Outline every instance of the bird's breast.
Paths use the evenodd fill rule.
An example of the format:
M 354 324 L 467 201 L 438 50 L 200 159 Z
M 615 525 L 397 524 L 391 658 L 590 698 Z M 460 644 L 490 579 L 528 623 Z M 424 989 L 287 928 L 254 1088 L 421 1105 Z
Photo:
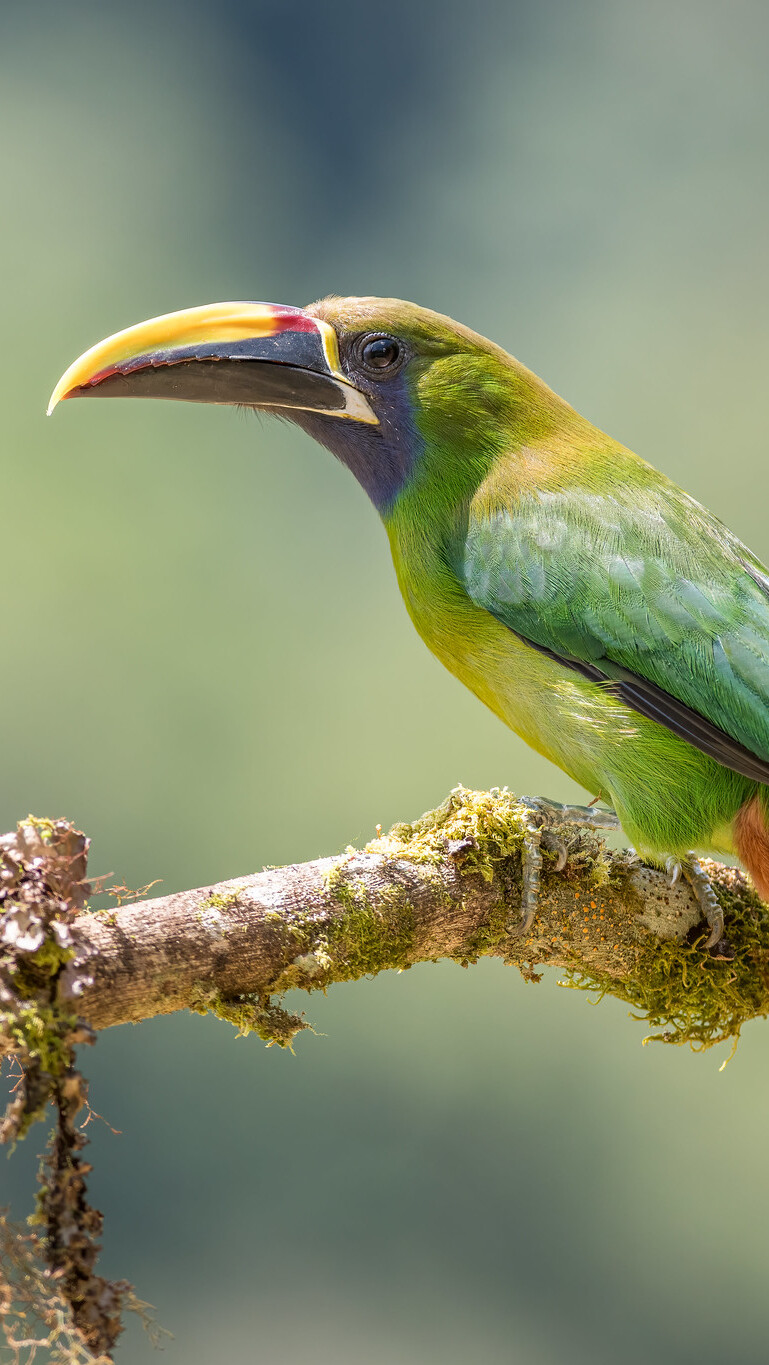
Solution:
M 605 726 L 599 725 L 594 703 L 605 704 L 605 696 L 573 676 L 570 671 L 535 650 L 483 608 L 472 601 L 457 576 L 440 553 L 410 555 L 391 537 L 394 563 L 401 593 L 415 628 L 432 653 L 493 712 L 531 746 L 557 764 L 590 790 L 598 790 L 596 755 L 592 751 L 605 742 Z

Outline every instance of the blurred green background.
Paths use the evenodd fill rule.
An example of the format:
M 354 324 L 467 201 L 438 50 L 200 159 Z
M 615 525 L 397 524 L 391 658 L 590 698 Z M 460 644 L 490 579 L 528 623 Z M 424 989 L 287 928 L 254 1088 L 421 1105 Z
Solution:
M 503 729 L 423 648 L 401 607 L 382 530 L 363 494 L 330 456 L 288 427 L 225 410 L 150 403 L 69 404 L 46 422 L 46 398 L 65 365 L 94 340 L 145 316 L 196 303 L 243 297 L 302 304 L 326 292 L 396 294 L 455 315 L 509 348 L 587 415 L 683 483 L 767 558 L 768 8 L 748 0 L 528 0 L 394 0 L 380 7 L 343 0 L 90 3 L 34 0 L 0 9 L 3 535 L 2 830 L 28 812 L 70 816 L 93 837 L 92 871 L 169 891 L 333 851 L 437 803 L 457 781 L 574 798 L 578 790 Z M 766 1362 L 769 1097 L 766 1024 L 752 1025 L 723 1074 L 720 1055 L 640 1046 L 645 1030 L 622 1006 L 559 990 L 553 973 L 535 989 L 496 962 L 469 970 L 428 966 L 299 1001 L 323 1036 L 298 1038 L 296 1057 L 241 1040 L 217 1020 L 178 1016 L 105 1033 L 85 1059 L 93 1104 L 123 1135 L 92 1124 L 95 1200 L 106 1213 L 104 1271 L 131 1279 L 174 1335 L 168 1365 L 217 1361 L 517 1365 Z M 3 1196 L 28 1213 L 37 1136 L 3 1169 Z M 119 1353 L 125 1365 L 153 1358 L 143 1332 L 131 1324 Z

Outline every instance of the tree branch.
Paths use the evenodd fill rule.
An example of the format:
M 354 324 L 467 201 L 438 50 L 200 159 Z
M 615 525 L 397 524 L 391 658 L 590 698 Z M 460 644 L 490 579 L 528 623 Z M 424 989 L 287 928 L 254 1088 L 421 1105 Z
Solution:
M 565 825 L 543 834 L 543 886 L 536 920 L 526 938 L 516 937 L 521 895 L 521 855 L 525 807 L 509 793 L 479 793 L 457 788 L 442 806 L 410 825 L 400 824 L 362 850 L 286 867 L 76 918 L 71 927 L 75 954 L 58 975 L 59 998 L 94 1030 L 182 1009 L 211 1010 L 275 1043 L 287 1044 L 303 1023 L 270 1000 L 291 988 L 324 989 L 334 983 L 448 957 L 467 966 L 483 955 L 499 956 L 533 978 L 536 964 L 567 968 L 571 984 L 619 996 L 665 1032 L 666 1040 L 706 1045 L 736 1035 L 745 1020 L 769 1012 L 769 918 L 744 875 L 734 869 L 706 863 L 723 905 L 733 960 L 716 959 L 703 949 L 707 931 L 696 902 L 683 878 L 674 888 L 665 872 L 640 865 L 631 854 L 610 851 L 596 834 Z
M 279 997 L 289 989 L 318 990 L 339 982 L 448 957 L 466 966 L 484 955 L 499 956 L 535 981 L 540 963 L 566 968 L 570 985 L 616 995 L 638 1009 L 666 1040 L 704 1046 L 737 1036 L 744 1021 L 769 1013 L 769 913 L 739 870 L 706 863 L 724 910 L 729 955 L 706 951 L 708 931 L 688 885 L 638 863 L 634 854 L 610 851 L 596 834 L 566 823 L 543 829 L 541 892 L 534 924 L 525 938 L 520 934 L 523 836 L 539 811 L 506 792 L 473 792 L 457 788 L 441 807 L 409 825 L 398 825 L 364 849 L 95 913 L 83 913 L 88 840 L 65 821 L 28 820 L 0 840 L 0 1050 L 13 1054 L 14 1084 L 0 1139 L 14 1142 L 53 1102 L 58 1120 L 40 1176 L 35 1218 L 45 1236 L 20 1237 L 0 1215 L 0 1318 L 9 1347 L 19 1347 L 16 1321 L 27 1327 L 26 1310 L 13 1314 L 19 1284 L 29 1285 L 34 1311 L 53 1343 L 66 1327 L 69 1361 L 110 1360 L 126 1308 L 143 1309 L 126 1281 L 109 1282 L 95 1271 L 103 1218 L 88 1202 L 82 1149 L 87 1141 L 73 1119 L 87 1100 L 87 1083 L 76 1066 L 75 1046 L 94 1039 L 94 1030 L 182 1009 L 212 1012 L 285 1047 L 306 1022 L 282 1008 Z

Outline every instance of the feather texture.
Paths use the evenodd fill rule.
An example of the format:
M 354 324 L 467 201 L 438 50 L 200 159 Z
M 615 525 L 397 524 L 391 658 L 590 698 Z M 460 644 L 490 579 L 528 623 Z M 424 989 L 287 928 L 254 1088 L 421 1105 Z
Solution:
M 347 343 L 364 332 L 385 333 L 401 340 L 403 361 L 394 386 L 359 375 L 348 361 L 350 381 L 360 384 L 381 420 L 376 439 L 366 432 L 367 452 L 357 441 L 355 461 L 330 429 L 321 436 L 368 488 L 386 466 L 404 471 L 375 501 L 387 528 L 401 593 L 418 632 L 441 661 L 527 742 L 616 809 L 627 834 L 644 854 L 661 859 L 691 849 L 741 853 L 760 886 L 769 885 L 769 573 L 723 524 L 662 474 L 591 425 L 517 360 L 452 320 L 398 300 L 327 299 L 310 310 L 336 326 L 342 356 L 355 354 Z
M 662 497 L 632 488 L 601 495 L 565 492 L 528 495 L 509 506 L 471 516 L 458 568 L 471 598 L 520 635 L 595 681 L 607 683 L 617 695 L 729 767 L 757 781 L 769 782 L 769 600 L 744 562 L 746 552 L 712 516 L 684 495 Z

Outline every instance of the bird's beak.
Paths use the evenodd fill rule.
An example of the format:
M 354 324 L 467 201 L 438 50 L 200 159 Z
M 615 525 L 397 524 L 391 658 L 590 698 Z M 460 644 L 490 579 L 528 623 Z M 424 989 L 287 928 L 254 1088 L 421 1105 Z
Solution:
M 378 419 L 364 394 L 352 385 L 341 370 L 336 335 L 331 325 L 297 308 L 254 302 L 234 302 L 200 306 L 156 317 L 112 335 L 83 354 L 68 368 L 52 392 L 48 415 L 63 398 L 93 396 L 140 396 L 212 403 L 244 405 L 276 410 L 300 409 L 377 425 Z

